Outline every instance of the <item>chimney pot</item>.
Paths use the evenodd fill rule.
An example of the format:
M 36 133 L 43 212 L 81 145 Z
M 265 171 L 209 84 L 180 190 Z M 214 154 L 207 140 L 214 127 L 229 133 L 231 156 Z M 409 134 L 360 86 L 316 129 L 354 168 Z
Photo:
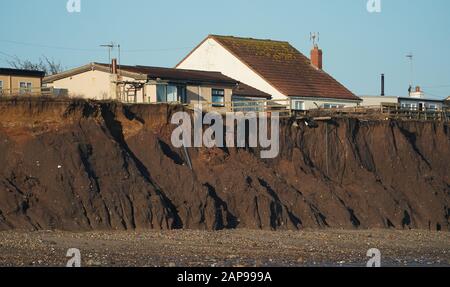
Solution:
M 311 50 L 311 64 L 315 67 L 320 70 L 322 70 L 323 66 L 323 51 L 316 46 Z
M 417 92 L 421 92 L 421 87 L 420 86 L 416 86 L 415 91 Z

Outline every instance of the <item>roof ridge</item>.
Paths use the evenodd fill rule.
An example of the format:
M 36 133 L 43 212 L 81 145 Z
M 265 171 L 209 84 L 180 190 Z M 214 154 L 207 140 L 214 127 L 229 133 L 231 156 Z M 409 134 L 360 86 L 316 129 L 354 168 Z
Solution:
M 268 39 L 264 39 L 248 37 L 237 36 L 227 35 L 223 35 L 211 34 L 207 37 L 210 38 L 224 38 L 242 40 L 250 40 L 266 42 L 285 43 L 290 43 L 287 41 L 278 40 Z

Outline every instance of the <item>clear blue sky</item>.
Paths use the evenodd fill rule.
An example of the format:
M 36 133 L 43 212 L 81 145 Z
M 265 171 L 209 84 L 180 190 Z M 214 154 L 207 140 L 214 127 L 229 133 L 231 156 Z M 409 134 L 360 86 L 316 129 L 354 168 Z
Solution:
M 358 95 L 379 93 L 379 74 L 386 73 L 387 94 L 405 95 L 410 79 L 410 69 L 406 53 L 414 53 L 414 83 L 423 86 L 428 94 L 442 97 L 450 95 L 450 0 L 381 0 L 383 12 L 370 14 L 366 9 L 367 0 L 163 0 L 81 0 L 82 8 L 81 13 L 69 14 L 66 9 L 66 0 L 1 0 L 0 19 L 0 66 L 7 66 L 8 55 L 15 55 L 23 59 L 37 60 L 42 54 L 59 61 L 68 69 L 94 61 L 107 61 L 107 52 L 97 46 L 112 41 L 122 44 L 122 63 L 173 67 L 180 60 L 208 34 L 219 34 L 271 39 L 288 41 L 308 57 L 310 48 L 309 33 L 317 30 L 321 34 L 320 45 L 324 52 L 324 66 L 327 71 Z

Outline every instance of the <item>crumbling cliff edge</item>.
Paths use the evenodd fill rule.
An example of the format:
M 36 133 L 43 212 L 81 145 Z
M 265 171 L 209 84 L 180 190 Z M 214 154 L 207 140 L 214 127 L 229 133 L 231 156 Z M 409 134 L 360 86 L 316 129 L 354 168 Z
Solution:
M 213 230 L 231 228 L 268 229 L 341 228 L 380 228 L 450 230 L 450 128 L 445 123 L 405 121 L 366 121 L 344 118 L 318 123 L 318 127 L 312 129 L 301 123 L 297 126 L 287 119 L 281 122 L 280 155 L 275 159 L 261 160 L 256 149 L 223 149 L 189 148 L 189 154 L 193 170 L 186 164 L 185 154 L 171 145 L 170 138 L 174 126 L 170 124 L 171 114 L 184 108 L 178 106 L 160 105 L 127 105 L 76 100 L 68 101 L 18 99 L 0 100 L 0 230 L 22 229 L 27 230 L 57 229 L 75 231 L 91 230 L 166 229 L 180 228 Z

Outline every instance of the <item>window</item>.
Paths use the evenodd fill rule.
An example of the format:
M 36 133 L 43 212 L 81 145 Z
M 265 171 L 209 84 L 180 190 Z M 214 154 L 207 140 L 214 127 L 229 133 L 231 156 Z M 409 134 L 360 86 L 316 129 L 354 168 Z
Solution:
M 28 82 L 20 82 L 19 86 L 20 88 L 20 94 L 31 93 L 32 89 L 32 83 Z
M 233 110 L 235 112 L 263 112 L 264 110 L 264 105 L 265 105 L 261 100 L 260 98 L 256 98 L 241 96 L 233 96 L 232 98 Z
M 305 106 L 304 101 L 296 100 L 292 100 L 292 106 L 293 110 L 300 111 L 301 111 L 305 110 Z
M 175 102 L 186 103 L 186 87 L 184 86 L 180 86 L 163 84 L 159 84 L 158 86 L 157 84 L 157 102 L 160 103 L 168 103 Z
M 428 107 L 428 109 L 432 111 L 436 111 L 437 109 L 437 108 L 436 104 L 429 104 Z
M 159 103 L 163 103 L 167 102 L 167 98 L 166 87 L 168 86 L 164 85 L 157 85 L 157 102 Z
M 401 109 L 406 110 L 411 110 L 411 104 L 406 103 L 402 103 L 401 105 Z
M 176 102 L 178 101 L 177 92 L 177 87 L 175 86 L 170 85 L 168 86 L 167 87 L 167 102 Z
M 326 109 L 333 109 L 344 108 L 344 105 L 335 104 L 327 103 L 323 105 L 323 108 Z
M 0 80 L 0 96 L 3 92 L 3 81 Z
M 225 93 L 223 89 L 212 89 L 212 103 L 213 107 L 224 107 L 225 105 Z

